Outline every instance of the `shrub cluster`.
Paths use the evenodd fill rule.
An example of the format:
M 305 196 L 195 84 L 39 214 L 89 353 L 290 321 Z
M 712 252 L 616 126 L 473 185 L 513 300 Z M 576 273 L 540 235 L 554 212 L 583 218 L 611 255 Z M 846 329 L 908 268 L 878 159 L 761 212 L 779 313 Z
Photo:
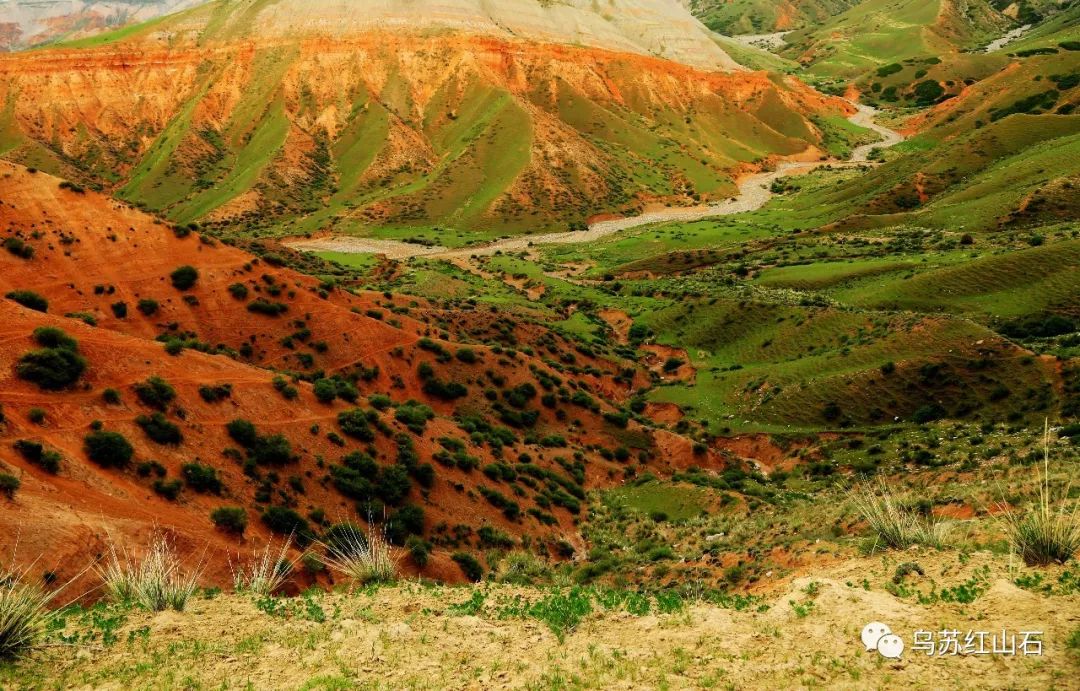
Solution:
M 181 445 L 183 437 L 178 426 L 169 421 L 161 412 L 154 412 L 151 416 L 141 415 L 137 417 L 135 421 L 151 440 L 159 444 L 170 445 Z
M 16 290 L 7 293 L 5 297 L 29 309 L 45 313 L 47 312 L 49 303 L 46 298 L 35 292 L 24 290 Z
M 30 381 L 47 390 L 59 390 L 71 385 L 82 375 L 86 367 L 86 360 L 78 352 L 77 342 L 61 330 L 53 327 L 40 327 L 34 331 L 34 338 L 42 348 L 25 353 L 19 360 L 16 366 L 16 373 L 19 378 Z

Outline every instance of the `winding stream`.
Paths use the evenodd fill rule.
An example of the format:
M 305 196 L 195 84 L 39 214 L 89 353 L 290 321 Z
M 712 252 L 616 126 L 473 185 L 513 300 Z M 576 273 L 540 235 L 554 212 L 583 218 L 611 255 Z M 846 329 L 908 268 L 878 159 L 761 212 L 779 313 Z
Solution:
M 862 104 L 853 104 L 858 111 L 847 119 L 854 124 L 874 131 L 882 137 L 880 141 L 856 147 L 848 160 L 829 159 L 811 162 L 782 162 L 772 171 L 747 176 L 739 184 L 737 197 L 705 206 L 658 209 L 634 216 L 597 222 L 589 225 L 588 230 L 517 236 L 485 244 L 459 248 L 431 247 L 399 241 L 346 236 L 288 241 L 284 245 L 300 251 L 384 254 L 391 259 L 418 257 L 446 259 L 467 259 L 471 257 L 523 251 L 535 245 L 574 244 L 595 241 L 607 236 L 633 228 L 657 223 L 694 221 L 714 217 L 754 211 L 762 207 L 773 195 L 770 189 L 773 181 L 788 175 L 807 172 L 821 166 L 843 167 L 867 164 L 870 152 L 875 148 L 888 148 L 903 140 L 902 134 L 875 123 L 876 109 Z

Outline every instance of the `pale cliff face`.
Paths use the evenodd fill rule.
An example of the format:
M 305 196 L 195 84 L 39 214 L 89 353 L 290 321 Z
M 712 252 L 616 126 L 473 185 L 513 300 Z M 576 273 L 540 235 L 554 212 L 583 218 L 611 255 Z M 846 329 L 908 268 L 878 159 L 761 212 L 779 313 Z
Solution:
M 708 30 L 676 0 L 330 0 L 314 3 L 304 0 L 280 0 L 259 11 L 253 23 L 254 34 L 263 35 L 283 35 L 313 33 L 344 33 L 374 28 L 407 29 L 430 29 L 447 28 L 544 42 L 574 44 L 652 55 L 699 67 L 714 69 L 736 69 L 737 65 L 710 39 Z

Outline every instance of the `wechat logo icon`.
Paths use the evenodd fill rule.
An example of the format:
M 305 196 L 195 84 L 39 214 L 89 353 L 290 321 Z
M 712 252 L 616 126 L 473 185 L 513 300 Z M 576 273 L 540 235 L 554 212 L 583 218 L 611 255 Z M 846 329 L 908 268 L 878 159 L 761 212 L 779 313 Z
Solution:
M 881 656 L 890 659 L 900 659 L 905 646 L 903 639 L 893 633 L 888 625 L 880 622 L 870 622 L 863 628 L 861 636 L 862 642 L 868 651 L 877 650 Z

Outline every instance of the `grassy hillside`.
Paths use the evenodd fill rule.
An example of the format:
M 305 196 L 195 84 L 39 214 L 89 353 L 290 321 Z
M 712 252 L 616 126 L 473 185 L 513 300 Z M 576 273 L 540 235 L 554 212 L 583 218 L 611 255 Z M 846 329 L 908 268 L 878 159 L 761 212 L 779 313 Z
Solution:
M 946 0 L 905 0 L 899 3 L 882 0 L 867 0 L 824 22 L 794 32 L 784 38 L 790 47 L 783 51 L 785 56 L 798 60 L 815 76 L 837 79 L 854 79 L 879 68 L 912 60 L 943 59 L 996 38 L 1013 24 L 986 2 L 967 3 L 961 6 Z
M 757 0 L 737 0 L 733 2 L 722 2 L 715 0 L 691 0 L 688 7 L 710 29 L 724 35 L 761 34 L 795 30 L 818 25 L 856 4 L 858 0 L 798 0 L 794 2 L 780 3 Z

